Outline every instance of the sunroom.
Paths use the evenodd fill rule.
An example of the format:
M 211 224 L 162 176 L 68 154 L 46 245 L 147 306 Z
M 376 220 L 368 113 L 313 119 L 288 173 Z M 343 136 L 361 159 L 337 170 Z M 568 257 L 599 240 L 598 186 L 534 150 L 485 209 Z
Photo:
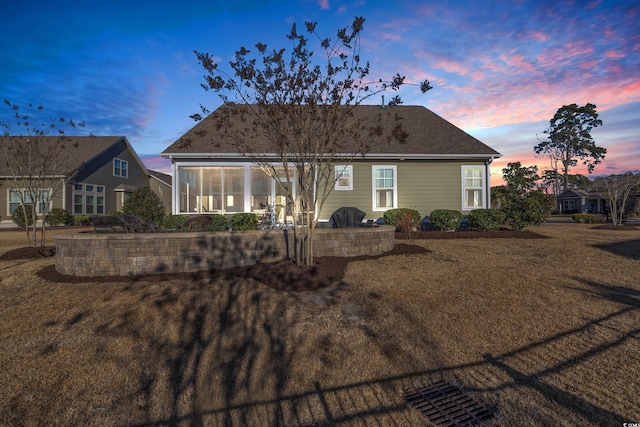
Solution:
M 230 214 L 242 212 L 252 212 L 263 216 L 267 211 L 274 212 L 277 221 L 282 223 L 291 222 L 294 211 L 293 203 L 286 203 L 286 196 L 289 186 L 295 194 L 296 188 L 295 178 L 286 179 L 285 168 L 277 165 L 275 169 L 278 174 L 278 180 L 272 178 L 259 166 L 253 163 L 226 163 L 222 164 L 202 163 L 183 163 L 177 162 L 173 164 L 175 170 L 173 177 L 179 181 L 173 185 L 180 190 L 174 192 L 174 198 L 175 213 L 182 214 Z

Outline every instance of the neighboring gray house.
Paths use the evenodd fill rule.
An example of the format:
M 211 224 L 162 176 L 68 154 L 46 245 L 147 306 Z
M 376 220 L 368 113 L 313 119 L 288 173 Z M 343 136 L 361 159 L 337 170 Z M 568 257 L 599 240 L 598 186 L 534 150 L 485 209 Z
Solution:
M 149 174 L 149 186 L 159 197 L 162 202 L 165 209 L 165 214 L 170 214 L 172 211 L 172 200 L 171 187 L 172 179 L 171 175 L 166 174 L 158 171 L 148 170 Z
M 556 198 L 558 212 L 562 214 L 583 213 L 600 213 L 604 214 L 611 211 L 610 203 L 608 198 L 608 194 L 606 190 L 600 192 L 598 191 L 578 189 L 568 189 L 560 193 Z M 636 192 L 631 192 L 627 200 L 624 209 L 626 212 L 636 211 L 640 205 L 640 194 Z
M 341 175 L 321 212 L 315 213 L 319 221 L 327 221 L 335 210 L 341 207 L 356 207 L 367 213 L 366 219 L 380 218 L 386 210 L 399 207 L 417 209 L 423 217 L 436 209 L 452 209 L 465 212 L 490 206 L 490 162 L 502 155 L 423 106 L 386 106 L 361 105 L 354 108 L 354 117 L 371 127 L 381 125 L 388 133 L 397 123 L 393 117 L 399 117 L 408 136 L 402 144 L 391 140 L 373 141 L 359 141 L 367 146 L 365 156 L 358 156 L 347 164 L 335 164 L 336 176 Z M 249 106 L 222 106 L 209 115 L 160 154 L 172 161 L 173 189 L 173 213 L 203 213 L 264 212 L 265 207 L 282 204 L 282 194 L 275 182 L 257 167 L 245 152 L 261 153 L 275 164 L 282 162 L 265 138 L 251 139 L 241 150 L 221 126 L 239 130 L 250 125 L 230 110 Z M 295 178 L 290 185 L 296 186 Z
M 113 211 L 120 211 L 127 196 L 140 187 L 149 186 L 149 172 L 124 136 L 108 136 L 98 137 L 94 136 L 72 137 L 65 137 L 63 157 L 66 161 L 65 169 L 77 171 L 72 180 L 64 185 L 63 189 L 51 202 L 49 206 L 38 206 L 39 212 L 56 207 L 65 209 L 71 214 L 94 215 L 108 214 Z M 16 188 L 6 161 L 4 150 L 0 150 L 0 204 L 1 224 L 5 226 L 15 226 L 9 216 L 20 204 L 19 192 L 25 189 Z M 45 137 L 42 144 L 50 144 L 54 150 L 59 146 L 61 140 L 57 137 Z M 2 137 L 15 139 L 25 137 Z
M 581 189 L 566 189 L 557 196 L 556 199 L 558 213 L 562 214 L 583 213 L 603 213 L 607 210 L 609 210 L 608 202 L 600 193 L 593 191 L 589 191 Z

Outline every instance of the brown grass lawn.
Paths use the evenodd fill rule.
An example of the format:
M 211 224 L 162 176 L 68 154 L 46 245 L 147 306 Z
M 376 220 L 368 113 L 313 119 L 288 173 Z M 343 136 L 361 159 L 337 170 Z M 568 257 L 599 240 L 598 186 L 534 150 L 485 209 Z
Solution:
M 495 414 L 487 426 L 540 425 L 619 425 L 640 420 L 640 230 L 596 230 L 591 225 L 551 223 L 531 230 L 550 238 L 537 239 L 426 239 L 415 242 L 429 251 L 422 254 L 388 256 L 348 263 L 342 282 L 309 293 L 280 291 L 252 279 L 211 274 L 197 276 L 67 283 L 39 278 L 54 262 L 53 258 L 0 261 L 0 425 L 198 426 L 304 426 L 329 425 L 396 426 L 430 425 L 429 421 L 403 403 L 404 387 L 444 379 L 494 408 Z M 0 254 L 24 245 L 22 233 L 0 231 Z

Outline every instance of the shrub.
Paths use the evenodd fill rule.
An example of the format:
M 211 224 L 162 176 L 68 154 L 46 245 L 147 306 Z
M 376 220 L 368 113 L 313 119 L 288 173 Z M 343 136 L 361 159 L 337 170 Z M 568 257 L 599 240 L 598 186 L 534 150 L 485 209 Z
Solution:
M 14 223 L 20 228 L 26 228 L 33 224 L 32 213 L 32 205 L 22 205 L 16 209 L 12 212 L 11 217 Z M 23 210 L 23 206 L 26 212 L 27 221 L 25 224 L 25 220 Z
M 419 212 L 413 209 L 405 208 L 397 208 L 395 209 L 391 209 L 384 212 L 383 217 L 385 224 L 395 226 L 397 231 L 401 231 L 401 226 L 400 224 L 401 220 L 405 214 L 409 214 L 413 220 L 419 223 L 421 219 Z M 408 216 L 406 219 L 408 220 Z
M 162 202 L 155 192 L 153 192 L 150 187 L 142 187 L 134 191 L 125 202 L 122 209 L 123 214 L 135 215 L 147 222 L 156 225 L 162 224 L 165 215 L 165 211 Z
M 506 216 L 504 212 L 498 209 L 477 209 L 471 211 L 468 216 L 471 229 L 485 231 L 498 231 L 501 225 L 505 220 Z
M 73 217 L 73 221 L 72 223 L 77 226 L 90 226 L 91 224 L 90 216 L 86 215 L 74 215 Z
M 256 230 L 258 227 L 258 219 L 255 213 L 238 213 L 233 215 L 232 214 L 229 224 L 232 230 Z
M 227 231 L 229 227 L 229 221 L 227 217 L 221 214 L 213 214 L 209 215 L 213 221 L 212 222 L 209 228 L 209 231 Z
M 417 233 L 420 228 L 420 218 L 416 219 L 415 213 L 418 213 L 409 209 L 403 211 L 401 217 L 397 221 L 396 228 L 403 233 L 404 237 L 410 244 L 414 244 L 415 240 L 417 236 Z
M 572 221 L 580 223 L 602 223 L 606 221 L 604 215 L 600 214 L 581 213 L 577 213 L 572 215 Z
M 454 210 L 442 209 L 438 209 L 431 212 L 430 218 L 435 227 L 439 231 L 454 231 L 460 227 L 462 220 L 463 216 L 461 212 Z
M 161 228 L 166 229 L 176 229 L 183 224 L 186 219 L 189 218 L 189 215 L 183 214 L 175 214 L 177 215 L 170 214 L 164 218 L 162 223 Z
M 45 219 L 46 223 L 52 226 L 65 225 L 69 225 L 73 223 L 73 216 L 63 209 L 59 208 L 52 208 L 50 212 L 46 214 Z

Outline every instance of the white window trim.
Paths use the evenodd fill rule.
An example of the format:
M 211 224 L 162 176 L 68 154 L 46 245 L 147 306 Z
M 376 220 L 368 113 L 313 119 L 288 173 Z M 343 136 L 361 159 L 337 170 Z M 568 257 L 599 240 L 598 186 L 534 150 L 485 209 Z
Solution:
M 78 182 L 74 182 L 72 188 L 72 204 L 71 213 L 79 215 L 99 215 L 106 214 L 106 187 L 103 185 L 99 185 L 90 183 Z M 82 212 L 76 212 L 75 195 L 81 195 L 83 199 L 82 206 Z M 91 205 L 93 208 L 93 212 L 87 214 L 87 208 L 86 196 L 93 196 L 93 202 Z M 103 212 L 99 213 L 98 210 L 98 197 L 103 197 L 103 205 L 102 203 Z M 94 190 L 90 191 L 85 190 L 87 185 L 92 186 Z M 82 185 L 82 190 L 75 189 L 76 185 Z M 102 192 L 98 192 L 98 188 L 102 188 Z
M 10 210 L 11 204 L 10 200 L 10 196 L 13 191 L 19 191 L 23 193 L 28 190 L 21 188 L 7 188 L 7 194 L 6 198 L 7 204 L 7 217 L 11 217 L 12 213 Z M 52 205 L 51 188 L 47 188 L 45 189 L 40 189 L 40 191 L 47 191 L 49 196 L 48 205 L 45 209 L 47 213 L 51 211 Z M 37 215 L 42 215 L 43 213 L 40 208 L 41 202 L 36 202 Z M 23 194 L 20 204 L 25 199 Z
M 334 188 L 335 191 L 346 191 L 353 190 L 353 165 L 336 165 L 334 168 L 335 185 Z M 348 173 L 349 183 L 345 186 L 341 186 L 339 183 L 339 179 L 345 171 Z
M 487 208 L 487 192 L 486 167 L 483 165 L 463 165 L 461 168 L 461 203 L 462 211 L 469 211 L 477 209 L 483 209 Z M 466 171 L 470 169 L 479 169 L 481 173 L 481 182 L 482 184 L 480 188 L 482 199 L 481 206 L 468 206 L 466 203 Z
M 386 211 L 390 209 L 394 209 L 398 207 L 398 182 L 397 165 L 372 165 L 372 210 L 375 212 L 382 212 Z M 376 169 L 393 169 L 394 173 L 393 192 L 393 207 L 381 208 L 376 207 Z
M 129 175 L 129 169 L 128 167 L 129 161 L 118 158 L 114 158 L 112 163 L 113 169 L 112 167 L 113 176 L 128 179 Z M 120 174 L 116 174 L 116 161 L 120 161 Z M 123 177 L 122 172 L 123 168 L 122 167 L 123 164 L 125 164 L 127 173 Z

